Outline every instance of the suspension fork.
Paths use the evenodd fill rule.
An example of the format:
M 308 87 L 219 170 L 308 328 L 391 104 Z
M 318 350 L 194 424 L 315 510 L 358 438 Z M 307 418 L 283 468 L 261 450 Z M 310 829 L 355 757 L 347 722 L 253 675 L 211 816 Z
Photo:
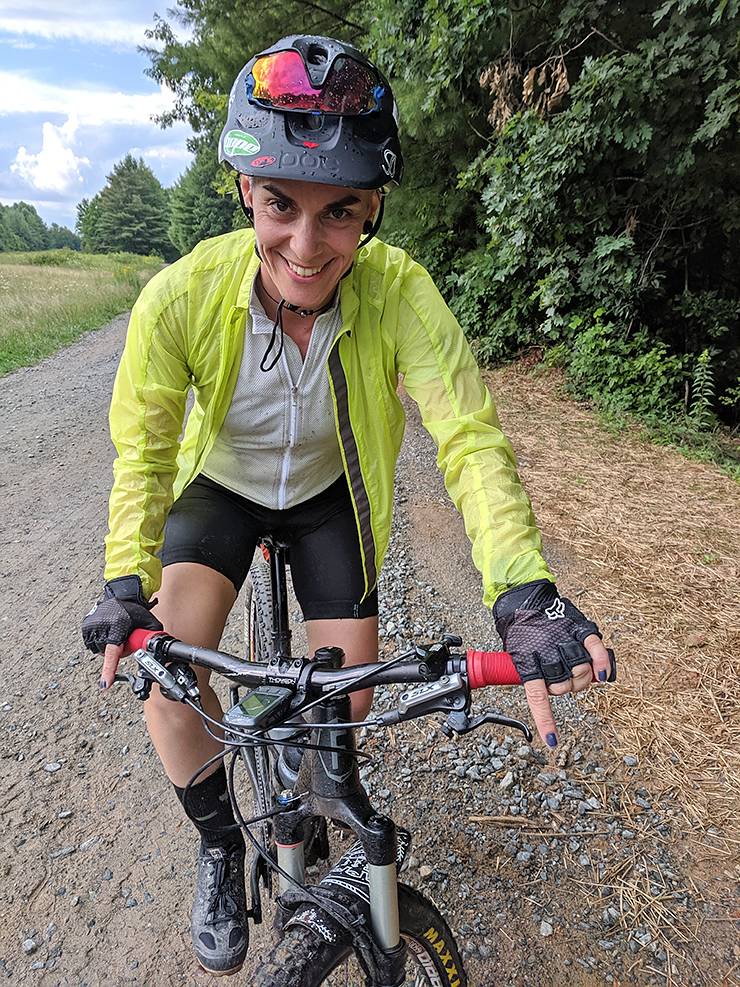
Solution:
M 338 749 L 334 751 L 306 751 L 298 778 L 298 791 L 309 788 L 309 793 L 296 811 L 283 813 L 275 818 L 275 833 L 279 865 L 295 880 L 302 884 L 304 879 L 303 821 L 310 816 L 325 816 L 347 825 L 358 836 L 365 858 L 347 871 L 345 885 L 355 886 L 358 899 L 366 905 L 369 899 L 370 922 L 375 940 L 384 952 L 397 949 L 401 940 L 398 907 L 398 885 L 396 824 L 389 817 L 378 814 L 373 808 L 361 783 L 354 751 L 354 730 L 338 727 L 314 732 L 311 740 Z M 346 722 L 351 716 L 349 696 L 339 696 L 315 708 L 313 722 L 325 724 Z M 290 882 L 281 876 L 280 893 L 290 889 Z M 290 801 L 294 794 L 286 791 L 280 797 Z

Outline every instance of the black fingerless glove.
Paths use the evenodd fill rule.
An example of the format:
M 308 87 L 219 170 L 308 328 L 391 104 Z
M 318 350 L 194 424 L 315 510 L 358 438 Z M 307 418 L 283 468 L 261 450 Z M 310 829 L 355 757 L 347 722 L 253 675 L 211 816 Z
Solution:
M 585 663 L 592 664 L 592 660 L 582 641 L 591 634 L 601 636 L 596 624 L 589 620 L 567 599 L 559 596 L 556 586 L 548 580 L 537 580 L 507 591 L 498 598 L 493 609 L 496 627 L 505 648 L 511 655 L 522 682 L 543 678 L 548 685 L 570 680 L 573 667 Z
M 150 611 L 158 600 L 147 601 L 144 597 L 140 576 L 128 576 L 118 577 L 105 583 L 103 596 L 82 621 L 82 635 L 85 646 L 88 650 L 102 654 L 107 644 L 122 645 L 136 628 L 159 631 L 163 631 L 163 626 Z

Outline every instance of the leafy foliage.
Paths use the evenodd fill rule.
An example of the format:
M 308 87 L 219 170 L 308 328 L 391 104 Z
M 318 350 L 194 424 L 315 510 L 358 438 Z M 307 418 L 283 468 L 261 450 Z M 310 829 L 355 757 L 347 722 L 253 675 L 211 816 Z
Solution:
M 738 0 L 665 0 L 658 8 L 641 0 L 567 0 L 518 5 L 505 0 L 396 0 L 311 4 L 277 0 L 256 17 L 245 1 L 181 0 L 170 15 L 187 23 L 193 40 L 180 44 L 168 22 L 158 18 L 151 35 L 162 51 L 149 50 L 153 77 L 176 88 L 177 107 L 163 123 L 182 117 L 196 128 L 198 159 L 178 187 L 178 242 L 184 250 L 199 233 L 235 221 L 208 202 L 214 183 L 204 148 L 215 148 L 230 85 L 245 60 L 260 47 L 294 31 L 325 33 L 354 41 L 386 70 L 399 103 L 407 170 L 404 185 L 390 200 L 383 237 L 408 248 L 435 276 L 482 357 L 501 361 L 528 347 L 555 347 L 554 359 L 566 364 L 571 391 L 611 409 L 708 429 L 739 419 L 740 321 L 737 272 L 740 267 L 740 9 Z

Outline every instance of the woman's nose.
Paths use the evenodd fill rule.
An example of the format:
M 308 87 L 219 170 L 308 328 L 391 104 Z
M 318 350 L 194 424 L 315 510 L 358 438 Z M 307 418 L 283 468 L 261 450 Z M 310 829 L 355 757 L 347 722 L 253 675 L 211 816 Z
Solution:
M 320 223 L 309 216 L 304 215 L 297 219 L 292 232 L 291 241 L 291 247 L 295 259 L 305 262 L 310 261 L 318 256 L 322 242 L 321 229 Z

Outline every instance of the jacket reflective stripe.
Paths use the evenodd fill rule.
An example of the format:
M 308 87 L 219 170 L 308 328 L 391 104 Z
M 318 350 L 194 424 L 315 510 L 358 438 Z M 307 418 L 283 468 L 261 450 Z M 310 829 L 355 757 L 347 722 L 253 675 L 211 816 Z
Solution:
M 338 351 L 339 340 L 330 352 L 328 363 L 330 380 L 335 399 L 337 424 L 355 509 L 365 572 L 365 592 L 363 600 L 374 587 L 377 581 L 375 546 L 371 524 L 371 508 L 361 471 L 358 448 L 350 422 L 347 381 Z

